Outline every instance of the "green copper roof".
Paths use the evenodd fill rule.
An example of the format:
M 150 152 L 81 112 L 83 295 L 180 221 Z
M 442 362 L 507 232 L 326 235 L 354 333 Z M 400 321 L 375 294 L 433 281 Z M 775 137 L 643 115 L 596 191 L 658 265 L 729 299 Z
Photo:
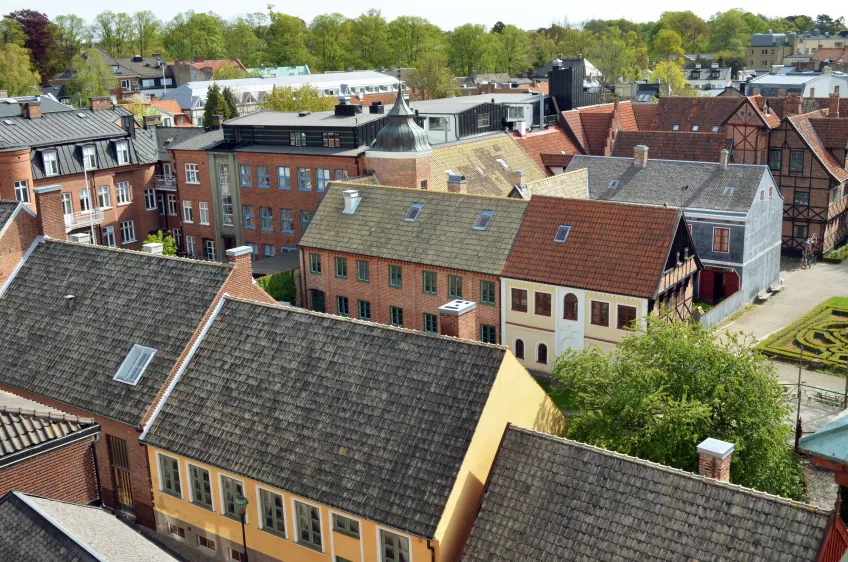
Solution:
M 431 148 L 426 131 L 415 122 L 415 114 L 403 97 L 401 84 L 399 84 L 396 100 L 388 114 L 388 123 L 379 131 L 373 144 L 369 150 L 383 152 L 428 152 Z
M 809 455 L 822 458 L 843 464 L 848 464 L 848 411 L 844 411 L 827 424 L 813 434 L 801 438 L 799 445 L 799 451 Z

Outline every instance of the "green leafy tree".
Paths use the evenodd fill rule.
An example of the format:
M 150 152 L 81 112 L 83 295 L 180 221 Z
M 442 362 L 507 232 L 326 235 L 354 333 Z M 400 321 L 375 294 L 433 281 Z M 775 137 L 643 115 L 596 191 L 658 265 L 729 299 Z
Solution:
M 447 60 L 445 56 L 436 52 L 431 52 L 421 56 L 415 68 L 408 75 L 407 84 L 416 94 L 419 99 L 435 99 L 458 96 L 460 95 L 460 91 L 456 84 L 452 73 L 447 65 Z
M 814 26 L 822 32 L 836 33 L 845 29 L 845 20 L 844 16 L 834 18 L 826 14 L 821 14 L 816 17 L 814 24 Z
M 534 68 L 539 68 L 544 66 L 553 60 L 558 56 L 558 46 L 556 40 L 544 30 L 535 32 L 530 35 L 533 64 Z
M 308 46 L 316 60 L 317 68 L 322 71 L 344 70 L 351 34 L 351 26 L 349 20 L 339 13 L 333 13 L 315 16 L 309 27 Z
M 116 56 L 121 57 L 130 57 L 134 55 L 134 43 L 135 27 L 133 21 L 132 16 L 124 12 L 120 12 L 115 15 L 115 28 L 116 40 L 118 47 Z
M 67 83 L 66 88 L 72 100 L 77 101 L 82 105 L 86 105 L 90 97 L 109 95 L 110 91 L 116 84 L 114 73 L 110 67 L 106 65 L 100 53 L 94 49 L 88 49 L 81 55 L 76 55 L 70 67 L 73 73 L 73 79 Z
M 192 60 L 196 56 L 211 59 L 221 59 L 224 55 L 225 49 L 222 22 L 218 16 L 212 13 L 196 13 L 191 11 L 177 15 L 169 22 L 163 35 L 164 47 L 172 57 L 178 60 Z
M 735 76 L 739 69 L 746 66 L 745 57 L 736 52 L 726 51 L 718 51 L 720 52 L 714 53 L 713 62 L 717 63 L 722 67 L 726 67 L 731 68 L 731 73 Z
M 221 94 L 227 107 L 228 118 L 232 119 L 239 116 L 238 106 L 235 94 L 229 87 L 224 87 Z
M 678 12 L 664 12 L 661 17 L 656 26 L 657 32 L 661 29 L 668 29 L 677 33 L 681 39 L 682 47 L 686 53 L 697 53 L 702 52 L 706 46 L 706 42 L 709 35 L 709 28 L 706 22 L 691 11 L 680 11 Z
M 31 69 L 30 53 L 24 48 L 14 43 L 6 43 L 0 47 L 0 89 L 7 90 L 9 96 L 18 96 L 38 94 L 40 81 L 39 74 Z
M 650 79 L 653 83 L 659 80 L 663 83 L 668 83 L 670 87 L 671 95 L 678 96 L 698 96 L 697 90 L 689 87 L 687 81 L 679 63 L 675 61 L 660 61 L 650 75 Z
M 750 12 L 743 12 L 742 17 L 749 29 L 750 33 L 767 33 L 770 28 L 768 20 L 765 17 L 754 14 Z
M 335 98 L 327 96 L 320 96 L 317 88 L 309 84 L 305 84 L 296 88 L 290 87 L 274 87 L 271 93 L 260 101 L 259 108 L 265 110 L 294 112 L 295 111 L 307 111 L 316 112 L 333 110 L 335 106 Z
M 389 50 L 389 31 L 387 22 L 379 10 L 371 9 L 351 21 L 351 46 L 358 59 L 359 67 L 373 69 L 393 63 Z
M 177 253 L 177 247 L 174 239 L 170 233 L 164 234 L 162 230 L 157 231 L 157 232 L 149 234 L 143 244 L 154 243 L 158 243 L 163 244 L 163 255 L 170 256 L 175 256 Z
M 268 33 L 268 40 L 267 55 L 273 65 L 284 66 L 294 66 L 307 64 L 311 63 L 311 56 L 308 51 L 306 45 L 308 37 L 308 30 L 303 20 L 289 15 L 272 12 L 271 17 L 271 23 Z
M 415 67 L 421 56 L 435 51 L 440 52 L 445 48 L 442 30 L 424 18 L 413 16 L 401 16 L 388 23 L 388 33 L 393 57 L 391 63 L 397 62 L 400 66 Z
M 293 272 L 288 271 L 271 275 L 267 275 L 257 279 L 257 284 L 273 298 L 278 301 L 287 302 L 291 304 L 296 304 L 297 292 Z
M 226 62 L 228 63 L 221 64 L 218 68 L 214 70 L 212 75 L 214 80 L 224 80 L 245 78 L 249 75 L 247 72 L 235 63 L 231 62 Z
M 140 98 L 136 97 L 131 102 L 128 109 L 139 123 L 143 123 L 144 116 L 156 115 L 160 115 L 160 110 L 150 103 L 143 103 Z
M 496 71 L 508 73 L 511 77 L 527 70 L 531 63 L 531 47 L 529 38 L 526 32 L 510 24 L 502 27 L 500 31 L 493 34 L 493 38 L 496 46 L 495 51 Z
M 33 67 L 42 79 L 53 76 L 57 71 L 61 70 L 61 63 L 55 59 L 55 27 L 49 20 L 46 14 L 32 10 L 26 9 L 10 13 L 7 17 L 16 21 L 20 26 L 26 38 L 23 46 L 29 51 Z
M 684 52 L 680 35 L 675 31 L 668 29 L 663 29 L 654 37 L 654 56 L 658 59 L 671 60 L 675 60 L 682 64 Z
M 225 120 L 230 117 L 229 108 L 220 88 L 217 83 L 214 83 L 208 90 L 204 110 L 203 126 L 208 128 L 212 126 L 213 116 L 220 115 Z
M 739 334 L 727 334 L 719 341 L 713 329 L 690 323 L 669 323 L 651 318 L 645 331 L 625 338 L 610 355 L 594 349 L 567 352 L 556 360 L 553 373 L 556 383 L 574 392 L 580 413 L 569 419 L 568 437 L 695 473 L 698 466 L 697 444 L 709 437 L 734 443 L 736 447 L 731 464 L 731 480 L 735 483 L 789 498 L 802 499 L 804 485 L 804 472 L 788 442 L 793 430 L 785 421 L 791 412 L 771 364 Z
M 152 54 L 152 48 L 160 42 L 161 23 L 154 13 L 148 10 L 136 12 L 132 16 L 132 20 L 134 27 L 134 45 L 137 54 L 144 56 Z
M 466 24 L 456 28 L 448 34 L 449 59 L 453 72 L 457 75 L 468 76 L 473 68 L 479 72 L 487 72 L 493 69 L 493 44 L 486 30 L 485 26 L 477 24 Z
M 95 39 L 100 47 L 112 56 L 118 56 L 119 51 L 118 36 L 116 29 L 116 17 L 113 12 L 107 10 L 96 15 L 92 27 L 92 31 Z
M 795 30 L 799 33 L 803 33 L 808 31 L 812 31 L 814 27 L 814 21 L 811 17 L 804 15 L 796 15 L 792 16 L 787 16 L 785 19 L 790 22 L 795 26 Z
M 621 78 L 625 80 L 635 79 L 639 77 L 642 69 L 647 68 L 647 47 L 642 40 L 640 35 L 633 31 L 625 33 L 616 27 L 612 27 L 599 35 L 593 32 L 589 41 L 588 52 L 583 55 L 593 63 L 602 75 L 600 80 L 606 91 Z
M 0 44 L 6 45 L 10 43 L 20 47 L 24 47 L 26 36 L 19 22 L 8 16 L 1 18 L 0 21 Z
M 223 30 L 223 34 L 227 58 L 232 59 L 239 59 L 246 67 L 251 68 L 259 67 L 263 60 L 265 47 L 264 41 L 257 37 L 256 32 L 251 26 L 245 18 L 238 18 L 237 20 L 226 25 Z
M 712 21 L 708 46 L 711 52 L 728 51 L 744 56 L 750 41 L 751 32 L 743 17 L 744 12 L 737 9 L 733 9 L 716 14 Z
M 83 43 L 90 42 L 90 32 L 84 21 L 79 17 L 75 15 L 61 15 L 56 17 L 54 21 L 55 29 L 55 55 L 58 62 L 62 64 L 65 68 L 69 67 L 73 60 L 73 58 L 79 54 Z

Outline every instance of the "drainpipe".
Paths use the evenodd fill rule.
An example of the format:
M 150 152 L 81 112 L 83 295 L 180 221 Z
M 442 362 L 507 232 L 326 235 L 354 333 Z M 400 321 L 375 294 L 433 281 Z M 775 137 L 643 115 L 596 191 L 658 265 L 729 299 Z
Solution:
M 431 554 L 431 562 L 435 562 L 436 558 L 435 551 L 434 547 L 431 544 L 431 540 L 427 539 L 427 549 L 430 550 Z

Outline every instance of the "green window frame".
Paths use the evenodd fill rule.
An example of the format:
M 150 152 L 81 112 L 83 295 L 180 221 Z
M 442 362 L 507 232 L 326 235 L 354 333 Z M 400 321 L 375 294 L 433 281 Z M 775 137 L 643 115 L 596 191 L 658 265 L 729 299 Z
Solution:
M 204 468 L 188 464 L 192 495 L 191 503 L 209 510 L 213 510 L 213 501 L 210 471 Z
M 369 283 L 370 279 L 369 262 L 365 260 L 357 260 L 356 266 L 357 268 L 357 281 L 365 283 Z
M 335 278 L 347 279 L 347 259 L 343 257 L 335 257 Z
M 321 552 L 323 551 L 321 528 L 320 510 L 318 507 L 303 503 L 295 500 L 296 524 L 296 544 Z
M 349 302 L 348 297 L 344 296 L 336 296 L 336 309 L 337 315 L 348 317 L 349 315 Z
M 390 322 L 392 326 L 403 327 L 403 309 L 399 307 L 390 306 Z
M 488 325 L 480 325 L 480 341 L 484 343 L 497 344 L 497 331 L 496 326 Z
M 437 315 L 432 314 L 428 313 L 423 313 L 423 320 L 424 332 L 429 333 L 438 333 L 438 319 Z
M 182 495 L 179 468 L 179 463 L 178 459 L 165 455 L 159 453 L 159 464 L 161 479 L 161 491 L 181 499 Z
M 437 295 L 437 276 L 436 272 L 432 271 L 422 271 L 422 290 L 423 294 L 432 295 Z
M 789 172 L 803 172 L 804 168 L 804 149 L 791 149 L 790 151 L 790 155 Z
M 236 500 L 239 496 L 244 497 L 244 492 L 242 483 L 228 476 L 221 475 L 222 499 L 222 514 L 227 517 L 232 519 L 241 520 L 236 507 Z
M 799 191 L 796 189 L 793 196 L 793 204 L 797 206 L 809 206 L 810 195 L 810 191 Z
M 321 263 L 320 254 L 312 253 L 309 255 L 310 261 L 310 274 L 321 274 Z
M 359 521 L 334 513 L 332 517 L 333 531 L 342 534 L 349 536 L 356 539 L 360 539 L 360 530 Z
M 402 288 L 402 267 L 398 265 L 389 265 L 389 286 L 392 288 Z
M 261 529 L 268 533 L 285 538 L 285 513 L 283 495 L 259 488 L 260 504 L 260 511 L 262 515 L 262 520 Z
M 448 298 L 455 299 L 463 299 L 462 292 L 462 277 L 454 275 L 448 275 Z
M 480 282 L 480 303 L 483 305 L 492 306 L 496 306 L 496 283 L 492 281 L 482 280 Z
M 371 321 L 371 306 L 369 301 L 358 300 L 358 315 L 360 320 Z
M 380 562 L 408 562 L 410 559 L 410 544 L 408 538 L 396 534 L 386 530 L 380 529 Z
M 781 171 L 782 167 L 782 149 L 769 149 L 768 158 L 768 166 L 771 171 Z

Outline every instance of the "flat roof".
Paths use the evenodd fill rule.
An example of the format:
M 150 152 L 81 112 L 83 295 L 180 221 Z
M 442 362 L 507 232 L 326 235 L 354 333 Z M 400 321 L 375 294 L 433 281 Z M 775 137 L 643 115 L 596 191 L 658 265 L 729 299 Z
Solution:
M 299 112 L 286 112 L 265 110 L 254 112 L 226 121 L 224 126 L 309 126 L 322 127 L 353 126 L 385 118 L 387 114 L 368 113 L 367 106 L 363 106 L 363 113 L 351 116 L 337 116 L 334 111 L 312 112 L 302 116 Z

